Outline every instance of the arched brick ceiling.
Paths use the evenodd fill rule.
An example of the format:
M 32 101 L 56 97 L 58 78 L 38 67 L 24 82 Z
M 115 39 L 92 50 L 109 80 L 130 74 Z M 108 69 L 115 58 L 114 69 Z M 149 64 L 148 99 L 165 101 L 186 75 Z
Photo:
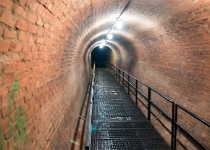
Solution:
M 76 58 L 80 57 L 82 60 L 88 51 L 88 47 L 84 47 L 84 44 L 89 43 L 95 43 L 103 39 L 111 28 L 117 18 L 121 13 L 129 0 L 92 0 L 39 0 L 39 3 L 45 6 L 54 16 L 46 15 L 57 30 L 56 32 L 66 39 L 60 44 L 68 50 L 74 51 Z M 129 7 L 124 11 L 121 17 L 124 25 L 124 27 L 121 31 L 113 30 L 114 36 L 120 35 L 122 39 L 113 40 L 113 44 L 120 45 L 120 50 L 125 51 L 129 51 L 130 57 L 136 56 L 138 47 L 147 47 L 151 45 L 151 43 L 155 43 L 154 40 L 161 39 L 161 35 L 166 35 L 171 36 L 172 33 L 175 39 L 180 35 L 176 35 L 172 32 L 174 26 L 177 27 L 186 21 L 189 12 L 195 10 L 201 6 L 207 5 L 207 1 L 193 0 L 169 0 L 131 0 Z M 31 10 L 37 10 L 34 0 L 30 0 L 27 4 Z M 131 46 L 125 45 L 120 40 L 125 41 L 132 41 Z M 20 1 L 24 4 L 24 0 Z M 39 12 L 44 14 L 46 12 Z
M 139 44 L 142 46 L 147 46 L 153 42 L 148 40 L 155 35 L 160 35 L 165 33 L 170 30 L 170 26 L 163 26 L 167 22 L 173 22 L 174 25 L 178 25 L 180 20 L 173 20 L 174 16 L 187 12 L 196 8 L 199 5 L 195 5 L 198 1 L 187 0 L 183 1 L 171 0 L 173 1 L 163 0 L 156 0 L 158 1 L 150 0 L 131 0 L 129 7 L 124 11 L 121 17 L 123 22 L 124 26 L 122 30 L 113 29 L 112 32 L 115 37 L 111 43 L 115 45 L 123 53 L 130 54 L 126 56 L 132 58 L 136 55 L 136 51 Z M 86 56 L 87 50 L 91 45 L 86 43 L 90 43 L 94 45 L 106 37 L 106 35 L 112 27 L 116 19 L 121 13 L 129 0 L 111 0 L 113 1 L 105 0 L 101 1 L 93 0 L 91 1 L 71 1 L 70 3 L 66 1 L 66 4 L 71 6 L 69 7 L 74 13 L 74 17 L 70 22 L 75 25 L 76 30 L 72 30 L 73 34 L 68 38 L 69 45 L 73 46 L 75 50 L 82 50 L 83 55 L 79 52 L 77 57 L 82 56 Z M 77 37 L 75 40 L 75 33 Z M 109 45 L 110 41 L 106 43 Z M 72 36 L 74 39 L 72 40 Z

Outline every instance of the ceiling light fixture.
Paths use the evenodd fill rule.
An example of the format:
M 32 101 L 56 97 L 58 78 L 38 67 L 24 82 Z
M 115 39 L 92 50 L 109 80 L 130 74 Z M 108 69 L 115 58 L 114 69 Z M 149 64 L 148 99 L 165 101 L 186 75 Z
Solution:
M 113 37 L 113 36 L 110 32 L 107 36 L 107 38 L 111 40 Z
M 119 19 L 117 19 L 116 24 L 117 29 L 122 29 L 122 25 L 123 27 L 122 22 L 120 19 Z
M 101 43 L 99 47 L 101 48 L 99 49 L 103 49 L 103 45 Z
M 103 46 L 107 43 L 106 42 L 103 38 L 102 44 Z
M 104 38 L 101 42 L 102 43 L 98 46 L 102 49 L 105 45 L 106 43 L 106 40 Z
M 113 38 L 113 34 L 112 36 L 111 32 L 114 28 L 116 25 L 117 29 L 122 29 L 123 25 L 121 19 L 120 19 L 122 15 L 128 8 L 132 0 L 129 0 L 124 8 L 120 14 L 119 17 L 117 17 L 115 22 L 112 27 L 109 31 L 107 35 L 107 38 L 111 40 Z M 100 45 L 98 46 L 102 49 L 103 48 L 106 43 L 107 42 L 103 39 Z

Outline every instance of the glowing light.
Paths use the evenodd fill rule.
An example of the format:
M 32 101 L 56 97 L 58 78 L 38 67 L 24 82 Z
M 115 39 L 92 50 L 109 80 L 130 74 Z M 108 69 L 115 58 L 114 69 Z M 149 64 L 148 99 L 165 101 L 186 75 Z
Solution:
M 101 41 L 101 44 L 99 46 L 101 49 L 105 46 L 106 42 L 104 39 Z
M 109 33 L 107 36 L 107 38 L 111 40 L 113 37 L 113 35 Z
M 104 39 L 102 42 L 103 47 L 105 45 L 106 41 Z
M 123 27 L 121 20 L 117 20 L 116 22 L 116 26 L 118 29 L 122 29 L 122 25 Z
M 103 45 L 101 43 L 99 47 L 102 49 L 103 47 Z

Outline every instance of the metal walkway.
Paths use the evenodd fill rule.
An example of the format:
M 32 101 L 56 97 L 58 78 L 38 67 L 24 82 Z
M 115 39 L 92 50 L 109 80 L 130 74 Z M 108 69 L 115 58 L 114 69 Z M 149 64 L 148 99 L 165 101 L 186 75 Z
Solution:
M 95 84 L 94 96 L 92 114 L 92 125 L 91 148 L 93 150 L 108 150 L 112 149 L 119 150 L 170 150 L 170 148 L 164 140 L 147 119 L 127 94 L 121 86 L 110 73 L 104 69 L 96 69 Z

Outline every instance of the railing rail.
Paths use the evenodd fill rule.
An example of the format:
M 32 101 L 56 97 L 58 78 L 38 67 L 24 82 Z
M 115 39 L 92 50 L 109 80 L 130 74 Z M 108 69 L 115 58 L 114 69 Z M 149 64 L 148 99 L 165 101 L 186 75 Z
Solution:
M 207 126 L 208 127 L 210 127 L 210 123 L 209 123 L 192 112 L 185 108 L 179 104 L 176 104 L 175 109 L 175 115 L 176 113 L 175 120 L 175 130 L 176 132 L 178 126 L 184 133 L 185 133 L 195 142 L 202 148 L 205 150 L 209 150 L 206 146 L 199 141 L 191 134 L 183 127 L 179 124 L 177 120 L 178 120 L 178 109 L 180 109 L 187 113 L 188 114 L 193 117 L 201 123 Z M 176 135 L 177 133 L 175 132 L 174 139 L 174 143 L 176 143 L 177 138 L 176 139 Z M 176 144 L 174 145 L 173 149 L 176 149 Z
M 138 101 L 140 101 L 139 94 L 148 102 L 147 107 L 146 105 L 148 111 L 147 113 L 149 122 L 151 119 L 151 105 L 162 113 L 171 123 L 171 148 L 174 150 L 176 150 L 177 136 L 177 129 L 178 127 L 184 132 L 196 143 L 201 147 L 206 150 L 208 150 L 209 149 L 198 140 L 194 137 L 183 127 L 177 122 L 178 116 L 178 109 L 181 109 L 193 117 L 197 120 L 202 123 L 208 127 L 210 127 L 210 123 L 201 118 L 195 114 L 191 112 L 182 106 L 178 104 L 175 104 L 175 102 L 145 84 L 139 80 L 123 70 L 118 67 L 117 67 L 110 63 L 107 63 L 107 67 L 111 68 L 110 69 L 110 71 L 121 84 L 122 82 L 123 87 L 126 87 L 127 89 L 128 95 L 130 95 L 130 91 L 135 97 L 135 102 L 138 106 Z M 157 105 L 155 103 L 151 98 L 152 92 L 155 93 L 161 97 L 168 103 L 171 105 L 171 114 L 169 114 Z M 140 84 L 147 88 L 147 97 L 146 94 L 137 87 L 139 87 L 138 85 Z M 133 85 L 130 81 L 131 79 L 135 80 L 135 85 Z M 127 79 L 126 80 L 125 74 L 127 75 Z M 121 73 L 122 71 L 122 75 Z
M 91 139 L 92 123 L 92 119 L 91 121 L 92 115 L 92 109 L 94 94 L 94 89 L 95 81 L 94 83 L 95 79 L 95 63 L 93 69 L 93 74 L 91 86 L 90 96 L 89 107 L 88 123 L 86 138 L 86 150 L 90 150 L 91 148 Z

